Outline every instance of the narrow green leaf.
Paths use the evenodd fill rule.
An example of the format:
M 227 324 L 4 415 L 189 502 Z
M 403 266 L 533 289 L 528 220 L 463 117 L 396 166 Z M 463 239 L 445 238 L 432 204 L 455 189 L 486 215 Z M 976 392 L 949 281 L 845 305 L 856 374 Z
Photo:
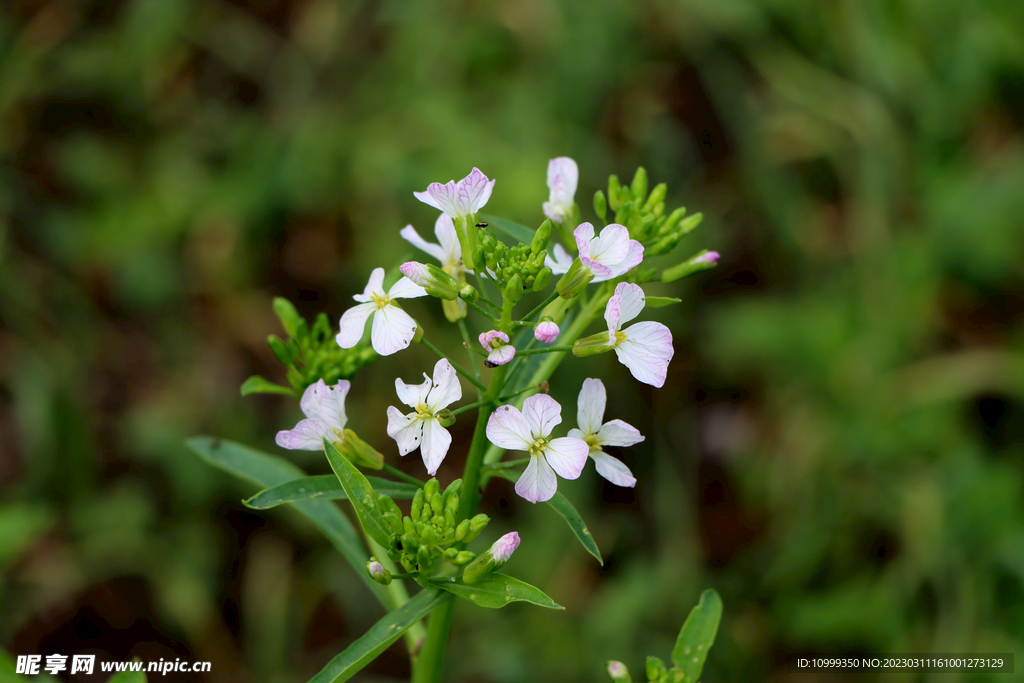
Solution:
M 206 462 L 219 469 L 263 488 L 276 486 L 306 476 L 303 471 L 288 461 L 256 450 L 235 442 L 204 436 L 197 436 L 186 440 L 187 446 Z M 313 522 L 342 554 L 384 606 L 389 609 L 394 605 L 393 600 L 385 587 L 373 581 L 366 573 L 364 568 L 369 556 L 358 534 L 349 520 L 337 506 L 325 499 L 295 502 L 295 508 Z
M 571 502 L 561 493 L 556 493 L 546 504 L 556 511 L 566 522 L 574 534 L 588 552 L 597 559 L 603 567 L 603 559 L 599 549 L 587 526 Z M 517 481 L 519 473 L 507 470 L 497 470 L 492 473 L 513 482 Z
M 241 385 L 240 392 L 243 397 L 251 394 L 266 393 L 282 394 L 297 397 L 293 389 L 273 383 L 260 376 L 251 376 Z
M 495 228 L 517 242 L 525 244 L 530 244 L 535 234 L 534 230 L 515 222 L 491 216 L 481 216 L 481 219 L 489 224 L 489 226 Z
M 275 297 L 273 301 L 273 309 L 281 322 L 283 327 L 289 336 L 293 338 L 298 337 L 298 331 L 301 324 L 305 322 L 296 310 L 293 304 L 287 299 L 280 297 Z
M 340 683 L 349 679 L 390 646 L 407 630 L 436 608 L 451 599 L 450 595 L 442 591 L 424 590 L 412 598 L 401 607 L 387 614 L 345 650 L 335 657 L 317 674 L 307 683 Z
M 365 532 L 382 547 L 387 548 L 390 544 L 391 532 L 376 505 L 376 493 L 367 478 L 357 469 L 353 463 L 339 453 L 332 443 L 324 439 L 324 448 L 329 462 L 347 495 Z
M 293 480 L 264 490 L 243 502 L 247 507 L 255 509 L 268 509 L 279 505 L 306 500 L 320 499 L 331 500 L 348 498 L 336 475 L 317 475 Z M 420 487 L 404 482 L 397 482 L 377 477 L 367 476 L 368 480 L 377 494 L 386 495 L 394 499 L 412 499 Z
M 697 681 L 700 676 L 709 650 L 713 644 L 719 625 L 723 609 L 721 598 L 714 589 L 707 589 L 701 595 L 698 605 L 694 607 L 683 625 L 672 652 L 672 662 L 683 671 L 686 682 Z
M 645 299 L 645 306 L 648 308 L 659 308 L 682 302 L 680 298 L 669 297 L 646 296 Z
M 437 579 L 432 584 L 461 598 L 469 600 L 479 606 L 498 609 L 512 602 L 521 601 L 552 609 L 564 609 L 536 587 L 504 574 L 492 573 L 483 577 L 471 585 L 464 584 L 461 578 Z

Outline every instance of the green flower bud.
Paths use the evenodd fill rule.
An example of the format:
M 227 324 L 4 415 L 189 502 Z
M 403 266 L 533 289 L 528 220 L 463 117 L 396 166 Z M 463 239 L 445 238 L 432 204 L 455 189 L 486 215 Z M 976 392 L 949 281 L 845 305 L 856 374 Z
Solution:
M 430 498 L 430 505 L 431 509 L 435 515 L 439 515 L 443 512 L 444 506 L 442 497 L 440 493 L 434 493 Z
M 383 585 L 387 585 L 391 583 L 392 579 L 392 574 L 372 555 L 366 566 L 366 570 L 369 576 L 375 581 Z
M 685 215 L 686 211 L 685 207 L 680 207 L 671 213 L 665 221 L 658 229 L 656 236 L 663 236 L 673 231 Z
M 439 483 L 436 478 L 432 478 L 427 481 L 423 488 L 424 498 L 425 501 L 429 501 L 433 496 L 439 493 L 440 489 Z
M 523 297 L 523 283 L 518 273 L 508 280 L 505 290 L 505 298 L 513 302 L 517 302 Z
M 717 252 L 703 250 L 693 257 L 682 263 L 667 269 L 662 274 L 662 281 L 668 283 L 672 282 L 701 271 L 715 267 L 720 256 Z
M 403 524 L 403 517 L 400 510 L 394 500 L 386 495 L 378 495 L 376 503 L 379 510 L 387 523 L 394 533 L 399 535 L 403 533 L 404 529 Z
M 428 576 L 433 573 L 436 563 L 435 556 L 427 545 L 421 545 L 418 550 L 416 556 L 420 573 Z
M 479 292 L 471 285 L 467 283 L 462 285 L 459 291 L 459 298 L 471 302 L 476 302 L 479 298 Z
M 594 194 L 593 206 L 595 213 L 604 221 L 606 221 L 607 208 L 607 200 L 603 191 L 599 190 Z
M 445 490 L 445 496 L 451 496 L 460 495 L 463 489 L 463 480 L 460 478 L 451 482 Z
M 537 230 L 530 245 L 531 253 L 538 254 L 545 250 L 550 238 L 553 226 L 550 219 L 546 219 Z
M 470 531 L 471 524 L 469 520 L 464 520 L 460 522 L 455 531 L 455 540 L 458 542 L 463 542 L 465 538 Z
M 656 205 L 663 202 L 667 193 L 667 185 L 664 183 L 660 183 L 652 190 L 643 207 L 644 212 L 651 213 Z
M 409 517 L 404 517 L 402 521 L 403 525 L 403 529 L 404 533 L 413 536 L 419 535 L 415 526 L 415 522 Z
M 550 282 L 552 275 L 552 271 L 550 267 L 545 266 L 537 272 L 532 288 L 533 292 L 539 292 L 545 289 Z
M 607 665 L 607 672 L 613 683 L 632 683 L 631 677 L 627 668 L 622 662 L 616 661 L 609 661 Z
M 562 277 L 556 285 L 556 289 L 561 297 L 565 299 L 571 299 L 579 296 L 594 277 L 590 270 L 583 265 L 579 258 L 577 258 L 566 273 Z
M 478 244 L 473 248 L 472 255 L 472 265 L 466 262 L 466 266 L 471 269 L 475 269 L 471 267 L 480 264 L 484 264 L 486 260 L 483 246 Z
M 420 546 L 418 535 L 417 533 L 410 533 L 407 529 L 407 532 L 401 536 L 401 542 L 403 549 L 409 552 L 416 552 Z
M 660 658 L 652 656 L 648 656 L 646 660 L 646 671 L 649 681 L 656 682 L 654 681 L 661 682 L 667 677 L 667 670 L 665 664 Z
M 456 416 L 453 415 L 451 409 L 444 409 L 435 414 L 438 419 L 439 424 L 443 427 L 451 427 L 456 421 Z
M 281 339 L 274 335 L 269 335 L 267 342 L 269 347 L 280 362 L 285 365 L 291 365 L 294 360 L 292 353 Z
M 618 211 L 621 205 L 620 182 L 616 175 L 609 176 L 608 195 L 608 202 L 613 211 Z
M 490 520 L 486 514 L 480 513 L 469 520 L 470 524 L 470 528 L 462 541 L 468 543 L 477 537 L 482 530 L 486 527 Z
M 476 556 L 472 551 L 464 550 L 457 553 L 451 561 L 452 564 L 456 566 L 462 566 L 474 560 Z
M 424 489 L 421 488 L 415 492 L 412 502 L 410 515 L 413 521 L 420 519 L 424 503 L 425 496 Z
M 583 338 L 579 339 L 574 342 L 572 351 L 574 356 L 582 357 L 604 353 L 612 350 L 613 346 L 609 342 L 609 333 L 605 331 Z
M 682 221 L 679 226 L 679 231 L 681 236 L 685 236 L 694 230 L 703 220 L 703 213 L 696 213 Z
M 675 248 L 680 240 L 681 236 L 679 232 L 675 232 L 660 239 L 645 251 L 645 255 L 651 255 L 653 256 L 667 254 Z
M 351 429 L 345 429 L 342 434 L 342 439 L 334 443 L 339 452 L 345 457 L 356 465 L 373 469 L 382 469 L 384 460 L 383 455 L 360 439 Z
M 642 167 L 638 167 L 633 179 L 631 187 L 631 193 L 634 199 L 638 204 L 642 204 L 647 196 L 648 192 L 648 177 L 645 169 Z

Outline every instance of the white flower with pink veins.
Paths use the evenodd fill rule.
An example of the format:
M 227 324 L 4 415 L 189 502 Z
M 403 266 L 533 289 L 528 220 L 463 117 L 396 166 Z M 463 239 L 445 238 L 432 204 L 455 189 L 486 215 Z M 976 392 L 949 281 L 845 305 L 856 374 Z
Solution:
M 555 495 L 557 488 L 556 473 L 566 479 L 575 479 L 579 477 L 587 461 L 589 446 L 581 439 L 569 437 L 550 438 L 551 430 L 561 422 L 561 405 L 547 394 L 538 394 L 524 400 L 522 412 L 510 404 L 501 406 L 490 416 L 486 429 L 486 436 L 494 444 L 504 449 L 527 452 L 533 457 L 515 485 L 516 492 L 525 499 L 535 503 L 549 500 Z
M 605 387 L 600 379 L 588 378 L 583 383 L 578 399 L 577 428 L 569 430 L 568 436 L 581 439 L 587 443 L 590 449 L 589 455 L 595 462 L 597 471 L 602 477 L 619 486 L 634 487 L 636 480 L 626 465 L 603 450 L 603 446 L 629 447 L 645 440 L 636 428 L 618 419 L 604 423 L 603 419 L 607 400 Z
M 452 440 L 450 433 L 440 423 L 438 413 L 462 398 L 462 389 L 455 370 L 447 359 L 441 359 L 435 365 L 432 379 L 424 373 L 425 381 L 418 385 L 405 384 L 400 378 L 395 381 L 396 391 L 400 400 L 415 411 L 403 415 L 399 409 L 389 405 L 387 412 L 388 420 L 387 432 L 397 443 L 400 455 L 404 456 L 419 447 L 429 475 L 433 476 L 446 455 Z
M 394 303 L 396 299 L 426 297 L 428 292 L 404 276 L 385 292 L 383 286 L 384 268 L 376 268 L 372 272 L 364 292 L 352 297 L 361 304 L 346 310 L 340 321 L 340 331 L 336 338 L 338 344 L 343 348 L 353 348 L 362 337 L 367 319 L 372 316 L 371 345 L 379 355 L 390 355 L 409 346 L 417 329 L 416 321 Z
M 674 354 L 671 331 L 664 325 L 653 321 L 640 322 L 625 329 L 620 329 L 622 325 L 637 317 L 645 305 L 645 294 L 639 285 L 619 282 L 613 295 L 607 303 L 604 317 L 608 326 L 608 343 L 614 350 L 620 363 L 627 367 L 636 380 L 657 387 L 663 387 L 666 378 L 668 365 Z

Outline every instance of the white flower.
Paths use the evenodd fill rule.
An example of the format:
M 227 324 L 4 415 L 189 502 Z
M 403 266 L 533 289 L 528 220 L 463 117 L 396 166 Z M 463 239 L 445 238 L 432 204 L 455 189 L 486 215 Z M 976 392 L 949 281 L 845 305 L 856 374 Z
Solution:
M 415 409 L 415 412 L 403 415 L 397 408 L 389 405 L 387 433 L 397 442 L 400 454 L 404 456 L 419 447 L 428 473 L 433 477 L 451 445 L 451 435 L 440 423 L 437 413 L 462 397 L 462 390 L 454 368 L 446 358 L 436 362 L 432 379 L 424 373 L 425 381 L 419 385 L 409 385 L 396 378 L 395 385 L 399 399 L 405 404 Z
M 489 352 L 485 364 L 489 367 L 495 367 L 506 364 L 514 358 L 516 350 L 514 345 L 509 344 L 509 338 L 507 334 L 503 332 L 494 330 L 479 334 L 478 340 L 485 350 Z
M 414 192 L 414 196 L 422 202 L 440 210 L 455 220 L 464 219 L 477 213 L 487 202 L 491 194 L 495 180 L 490 180 L 478 169 L 474 167 L 471 173 L 457 183 L 453 179 L 446 184 L 436 183 L 431 183 L 425 192 Z
M 606 405 L 606 390 L 600 379 L 587 378 L 584 382 L 578 397 L 578 413 L 577 418 L 578 428 L 569 430 L 568 435 L 585 441 L 590 446 L 589 456 L 594 459 L 598 473 L 607 480 L 619 486 L 632 487 L 637 483 L 626 465 L 603 451 L 603 446 L 629 447 L 645 439 L 635 428 L 621 420 L 616 419 L 606 423 L 602 423 Z
M 567 272 L 575 260 L 573 256 L 569 254 L 562 245 L 556 243 L 553 248 L 554 256 L 548 255 L 545 256 L 545 265 L 551 268 L 553 274 L 563 274 Z
M 522 412 L 510 405 L 502 405 L 490 416 L 486 430 L 487 437 L 494 444 L 504 449 L 530 452 L 530 462 L 514 487 L 516 492 L 525 499 L 535 503 L 550 500 L 556 492 L 557 485 L 556 473 L 566 479 L 577 479 L 586 463 L 589 446 L 582 440 L 570 437 L 549 438 L 552 429 L 561 422 L 561 406 L 547 394 L 538 394 L 524 400 Z
M 560 331 L 558 325 L 552 321 L 550 320 L 538 323 L 534 330 L 534 334 L 536 339 L 546 344 L 551 344 L 558 338 Z
M 467 272 L 462 259 L 461 248 L 452 219 L 448 214 L 442 213 L 435 222 L 435 234 L 439 243 L 431 243 L 422 238 L 412 225 L 408 225 L 400 231 L 400 236 L 417 248 L 438 260 L 443 270 L 454 277 L 458 278 Z
M 580 262 L 594 274 L 593 282 L 601 282 L 621 276 L 642 262 L 644 249 L 640 242 L 629 238 L 628 228 L 619 224 L 610 224 L 603 229 L 599 236 L 595 236 L 595 229 L 591 223 L 583 222 L 574 231 Z
M 350 382 L 341 379 L 335 386 L 328 387 L 322 378 L 318 382 L 307 387 L 300 401 L 300 408 L 307 419 L 302 420 L 291 430 L 280 430 L 276 436 L 276 443 L 283 448 L 291 450 L 322 450 L 324 437 L 333 442 L 342 440 L 347 418 L 345 410 L 345 399 L 350 389 Z
M 549 161 L 547 172 L 547 185 L 550 191 L 549 200 L 543 204 L 543 211 L 547 217 L 556 222 L 562 222 L 567 214 L 571 212 L 574 204 L 574 197 L 578 183 L 578 168 L 576 162 L 568 157 L 558 157 Z
M 418 327 L 413 318 L 393 303 L 394 299 L 423 297 L 427 295 L 425 290 L 405 277 L 400 278 L 386 293 L 383 288 L 384 268 L 375 268 L 362 295 L 352 296 L 357 301 L 363 303 L 347 310 L 340 319 L 340 331 L 336 338 L 342 348 L 353 348 L 362 337 L 366 321 L 372 315 L 371 345 L 379 355 L 390 355 L 409 346 Z
M 608 326 L 608 343 L 614 350 L 620 362 L 627 367 L 637 380 L 656 387 L 663 387 L 667 373 L 667 367 L 674 354 L 671 332 L 664 324 L 651 321 L 640 322 L 624 330 L 620 330 L 621 325 L 635 318 L 645 306 L 644 292 L 639 285 L 620 282 L 607 304 L 604 316 Z

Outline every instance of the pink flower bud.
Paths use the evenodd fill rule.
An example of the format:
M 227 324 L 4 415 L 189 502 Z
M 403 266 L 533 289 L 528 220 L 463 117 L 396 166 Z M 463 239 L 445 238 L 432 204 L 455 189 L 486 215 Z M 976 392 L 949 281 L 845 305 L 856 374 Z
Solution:
M 716 263 L 720 258 L 720 254 L 714 251 L 710 251 L 694 259 L 694 263 Z
M 490 552 L 498 566 L 507 562 L 520 543 L 520 538 L 517 532 L 513 531 L 499 538 L 490 548 Z
M 551 344 L 557 339 L 560 332 L 558 325 L 552 321 L 545 321 L 538 324 L 535 329 L 535 338 L 540 341 L 546 344 Z
M 616 683 L 629 683 L 631 678 L 626 665 L 619 661 L 609 661 L 607 667 L 607 671 L 610 678 Z
M 425 264 L 413 261 L 402 264 L 399 269 L 403 275 L 416 284 L 422 287 L 428 286 L 431 282 L 430 274 Z

